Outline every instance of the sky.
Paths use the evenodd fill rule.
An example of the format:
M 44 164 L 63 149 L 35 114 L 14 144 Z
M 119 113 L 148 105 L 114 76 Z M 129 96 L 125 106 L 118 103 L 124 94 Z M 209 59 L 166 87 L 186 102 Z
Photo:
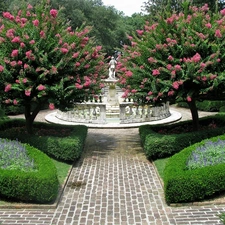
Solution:
M 113 7 L 120 11 L 123 11 L 126 16 L 130 16 L 134 13 L 138 13 L 141 12 L 141 6 L 144 4 L 142 3 L 146 0 L 102 0 L 103 4 L 106 6 L 115 6 Z

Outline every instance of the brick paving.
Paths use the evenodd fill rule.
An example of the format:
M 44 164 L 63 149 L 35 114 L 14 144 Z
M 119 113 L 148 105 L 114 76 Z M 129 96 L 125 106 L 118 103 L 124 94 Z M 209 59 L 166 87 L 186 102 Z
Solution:
M 47 208 L 43 209 L 0 209 L 0 224 L 21 225 L 34 225 L 38 224 L 53 225 L 195 225 L 208 224 L 213 225 L 222 224 L 217 214 L 225 211 L 225 204 L 203 204 L 199 206 L 191 205 L 177 207 L 168 206 L 164 201 L 163 188 L 153 164 L 146 159 L 140 144 L 140 139 L 138 133 L 138 128 L 130 129 L 89 129 L 87 140 L 83 156 L 77 164 L 73 167 L 61 199 L 56 209 Z

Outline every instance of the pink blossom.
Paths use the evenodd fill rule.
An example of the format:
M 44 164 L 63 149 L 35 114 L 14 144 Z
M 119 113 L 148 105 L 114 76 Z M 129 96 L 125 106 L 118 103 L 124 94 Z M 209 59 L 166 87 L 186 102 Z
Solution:
M 134 74 L 130 71 L 126 71 L 125 74 L 127 77 L 130 77 Z
M 81 85 L 77 83 L 75 83 L 75 87 L 78 89 L 83 89 L 83 85 Z
M 168 64 L 167 67 L 168 70 L 171 70 L 173 68 L 171 64 Z
M 217 76 L 218 75 L 215 75 L 211 74 L 210 76 L 210 80 L 214 80 Z
M 17 57 L 19 52 L 19 50 L 13 50 L 11 54 L 11 57 Z
M 187 96 L 187 101 L 190 102 L 192 101 L 192 98 L 189 96 Z
M 28 69 L 29 67 L 29 65 L 25 63 L 24 65 L 24 69 Z
M 27 90 L 25 90 L 25 94 L 26 96 L 30 96 L 31 94 L 31 90 L 29 89 Z
M 19 84 L 20 84 L 20 80 L 17 79 L 15 82 Z
M 153 71 L 152 69 L 152 75 L 155 76 L 160 74 L 160 71 L 158 69 L 154 69 Z
M 18 103 L 18 102 L 15 98 L 13 101 L 14 106 L 15 105 L 19 104 Z
M 27 9 L 32 9 L 34 7 L 30 4 L 28 4 Z
M 208 23 L 204 25 L 208 28 L 211 28 L 213 26 L 209 23 Z
M 81 66 L 80 65 L 80 62 L 76 62 L 75 65 L 77 67 Z
M 20 37 L 16 36 L 18 37 L 14 37 L 11 42 L 14 43 L 19 43 L 20 41 Z
M 40 31 L 40 36 L 43 38 L 47 37 L 46 36 L 44 31 Z
M 139 35 L 143 35 L 144 31 L 142 30 L 136 30 L 137 34 Z
M 180 82 L 176 81 L 175 82 L 174 81 L 172 85 L 174 89 L 178 90 L 179 88 L 179 83 Z
M 220 14 L 224 16 L 225 16 L 225 9 L 224 9 L 220 11 Z
M 207 77 L 206 76 L 202 76 L 204 77 L 201 77 L 202 82 L 203 81 L 207 81 Z
M 3 72 L 4 68 L 1 64 L 0 67 L 0 72 Z
M 83 67 L 86 69 L 88 69 L 90 66 L 90 64 L 87 64 Z
M 180 71 L 181 70 L 181 66 L 180 65 L 176 65 L 174 66 L 176 71 Z
M 27 78 L 23 78 L 22 82 L 25 84 L 26 82 L 27 84 Z
M 149 63 L 156 63 L 157 62 L 153 57 L 149 57 L 148 60 Z
M 55 108 L 55 107 L 54 103 L 50 103 L 49 106 L 49 107 L 50 110 L 54 110 Z
M 174 58 L 170 55 L 168 58 L 168 60 L 172 61 Z
M 13 67 L 14 67 L 18 64 L 17 63 L 16 61 L 12 61 L 11 63 L 10 61 L 10 65 Z
M 7 104 L 10 104 L 11 100 L 9 99 L 5 100 L 6 105 Z
M 45 90 L 47 88 L 43 85 L 41 84 L 36 88 L 40 91 Z
M 221 38 L 222 36 L 222 35 L 219 29 L 218 28 L 215 32 L 215 37 Z
M 136 93 L 138 91 L 136 89 L 132 89 L 131 92 L 132 93 Z
M 32 21 L 32 22 L 34 26 L 38 26 L 39 24 L 39 20 L 35 19 L 37 20 Z
M 3 91 L 7 92 L 11 90 L 12 86 L 11 84 L 8 84 L 5 86 L 5 90 Z
M 51 70 L 50 71 L 51 74 L 57 74 L 58 73 L 57 68 L 58 67 L 52 66 Z
M 33 44 L 35 44 L 35 40 L 31 40 L 29 43 L 32 45 Z
M 168 92 L 168 96 L 173 96 L 175 92 L 172 90 Z
M 30 50 L 25 53 L 27 58 L 30 59 L 30 58 L 32 54 L 32 50 Z
M 21 49 L 22 48 L 26 47 L 25 46 L 25 45 L 22 41 L 20 44 Z
M 58 13 L 59 12 L 55 9 L 51 9 L 50 11 L 50 15 L 55 18 L 56 18 L 56 17 Z
M 196 63 L 200 61 L 201 59 L 201 57 L 199 53 L 197 53 L 192 57 L 192 61 Z
M 63 54 L 66 54 L 68 51 L 68 49 L 64 48 L 62 48 L 60 49 Z
M 27 18 L 21 18 L 21 21 L 24 25 L 27 21 Z
M 72 58 L 77 58 L 79 56 L 80 52 L 77 52 L 73 54 Z
M 3 12 L 3 17 L 11 20 L 14 20 L 14 16 L 9 13 L 10 12 Z

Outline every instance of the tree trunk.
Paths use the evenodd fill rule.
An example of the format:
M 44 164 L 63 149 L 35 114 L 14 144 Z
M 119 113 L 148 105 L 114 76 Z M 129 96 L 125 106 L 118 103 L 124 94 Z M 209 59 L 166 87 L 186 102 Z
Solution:
M 192 101 L 188 102 L 187 102 L 189 106 L 191 112 L 192 118 L 193 129 L 196 131 L 199 130 L 199 121 L 198 110 L 196 105 L 196 101 L 192 99 Z
M 25 115 L 26 125 L 26 129 L 28 133 L 28 134 L 32 134 L 33 132 L 33 124 L 34 120 L 39 112 L 41 107 L 41 105 L 37 105 L 33 111 L 32 113 L 31 110 L 31 105 L 29 104 L 25 106 Z

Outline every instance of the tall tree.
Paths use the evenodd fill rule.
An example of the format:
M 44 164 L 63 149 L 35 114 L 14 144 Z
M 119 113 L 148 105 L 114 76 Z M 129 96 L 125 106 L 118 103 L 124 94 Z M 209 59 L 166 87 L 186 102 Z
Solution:
M 184 12 L 178 14 L 174 13 L 165 19 L 161 17 L 154 23 L 146 23 L 144 30 L 137 30 L 137 36 L 130 36 L 131 46 L 125 46 L 124 53 L 124 57 L 118 65 L 118 69 L 121 73 L 119 83 L 122 88 L 123 86 L 125 92 L 124 97 L 129 97 L 140 103 L 157 104 L 168 101 L 185 101 L 189 105 L 192 115 L 194 128 L 198 129 L 199 122 L 196 101 L 209 99 L 207 100 L 225 99 L 225 43 L 224 45 L 225 32 L 224 28 L 225 22 L 225 9 L 217 13 L 212 13 L 206 5 L 202 7 L 198 8 L 194 6 L 189 6 L 189 2 L 184 2 Z
M 93 96 L 99 93 L 100 89 L 101 75 L 105 75 L 103 58 L 105 57 L 101 54 L 101 46 L 94 47 L 94 42 L 88 35 L 90 28 L 86 27 L 79 27 L 74 32 L 67 22 L 60 17 L 61 11 L 51 8 L 47 1 L 45 0 L 33 7 L 29 4 L 21 9 L 15 15 L 8 12 L 4 12 L 2 22 L 0 29 L 0 75 L 1 81 L 5 85 L 1 87 L 1 97 L 4 104 L 22 104 L 25 108 L 25 115 L 27 131 L 31 134 L 33 121 L 40 110 L 43 104 L 48 103 L 50 109 L 58 108 L 65 109 L 73 104 L 74 101 L 79 101 L 89 96 Z

